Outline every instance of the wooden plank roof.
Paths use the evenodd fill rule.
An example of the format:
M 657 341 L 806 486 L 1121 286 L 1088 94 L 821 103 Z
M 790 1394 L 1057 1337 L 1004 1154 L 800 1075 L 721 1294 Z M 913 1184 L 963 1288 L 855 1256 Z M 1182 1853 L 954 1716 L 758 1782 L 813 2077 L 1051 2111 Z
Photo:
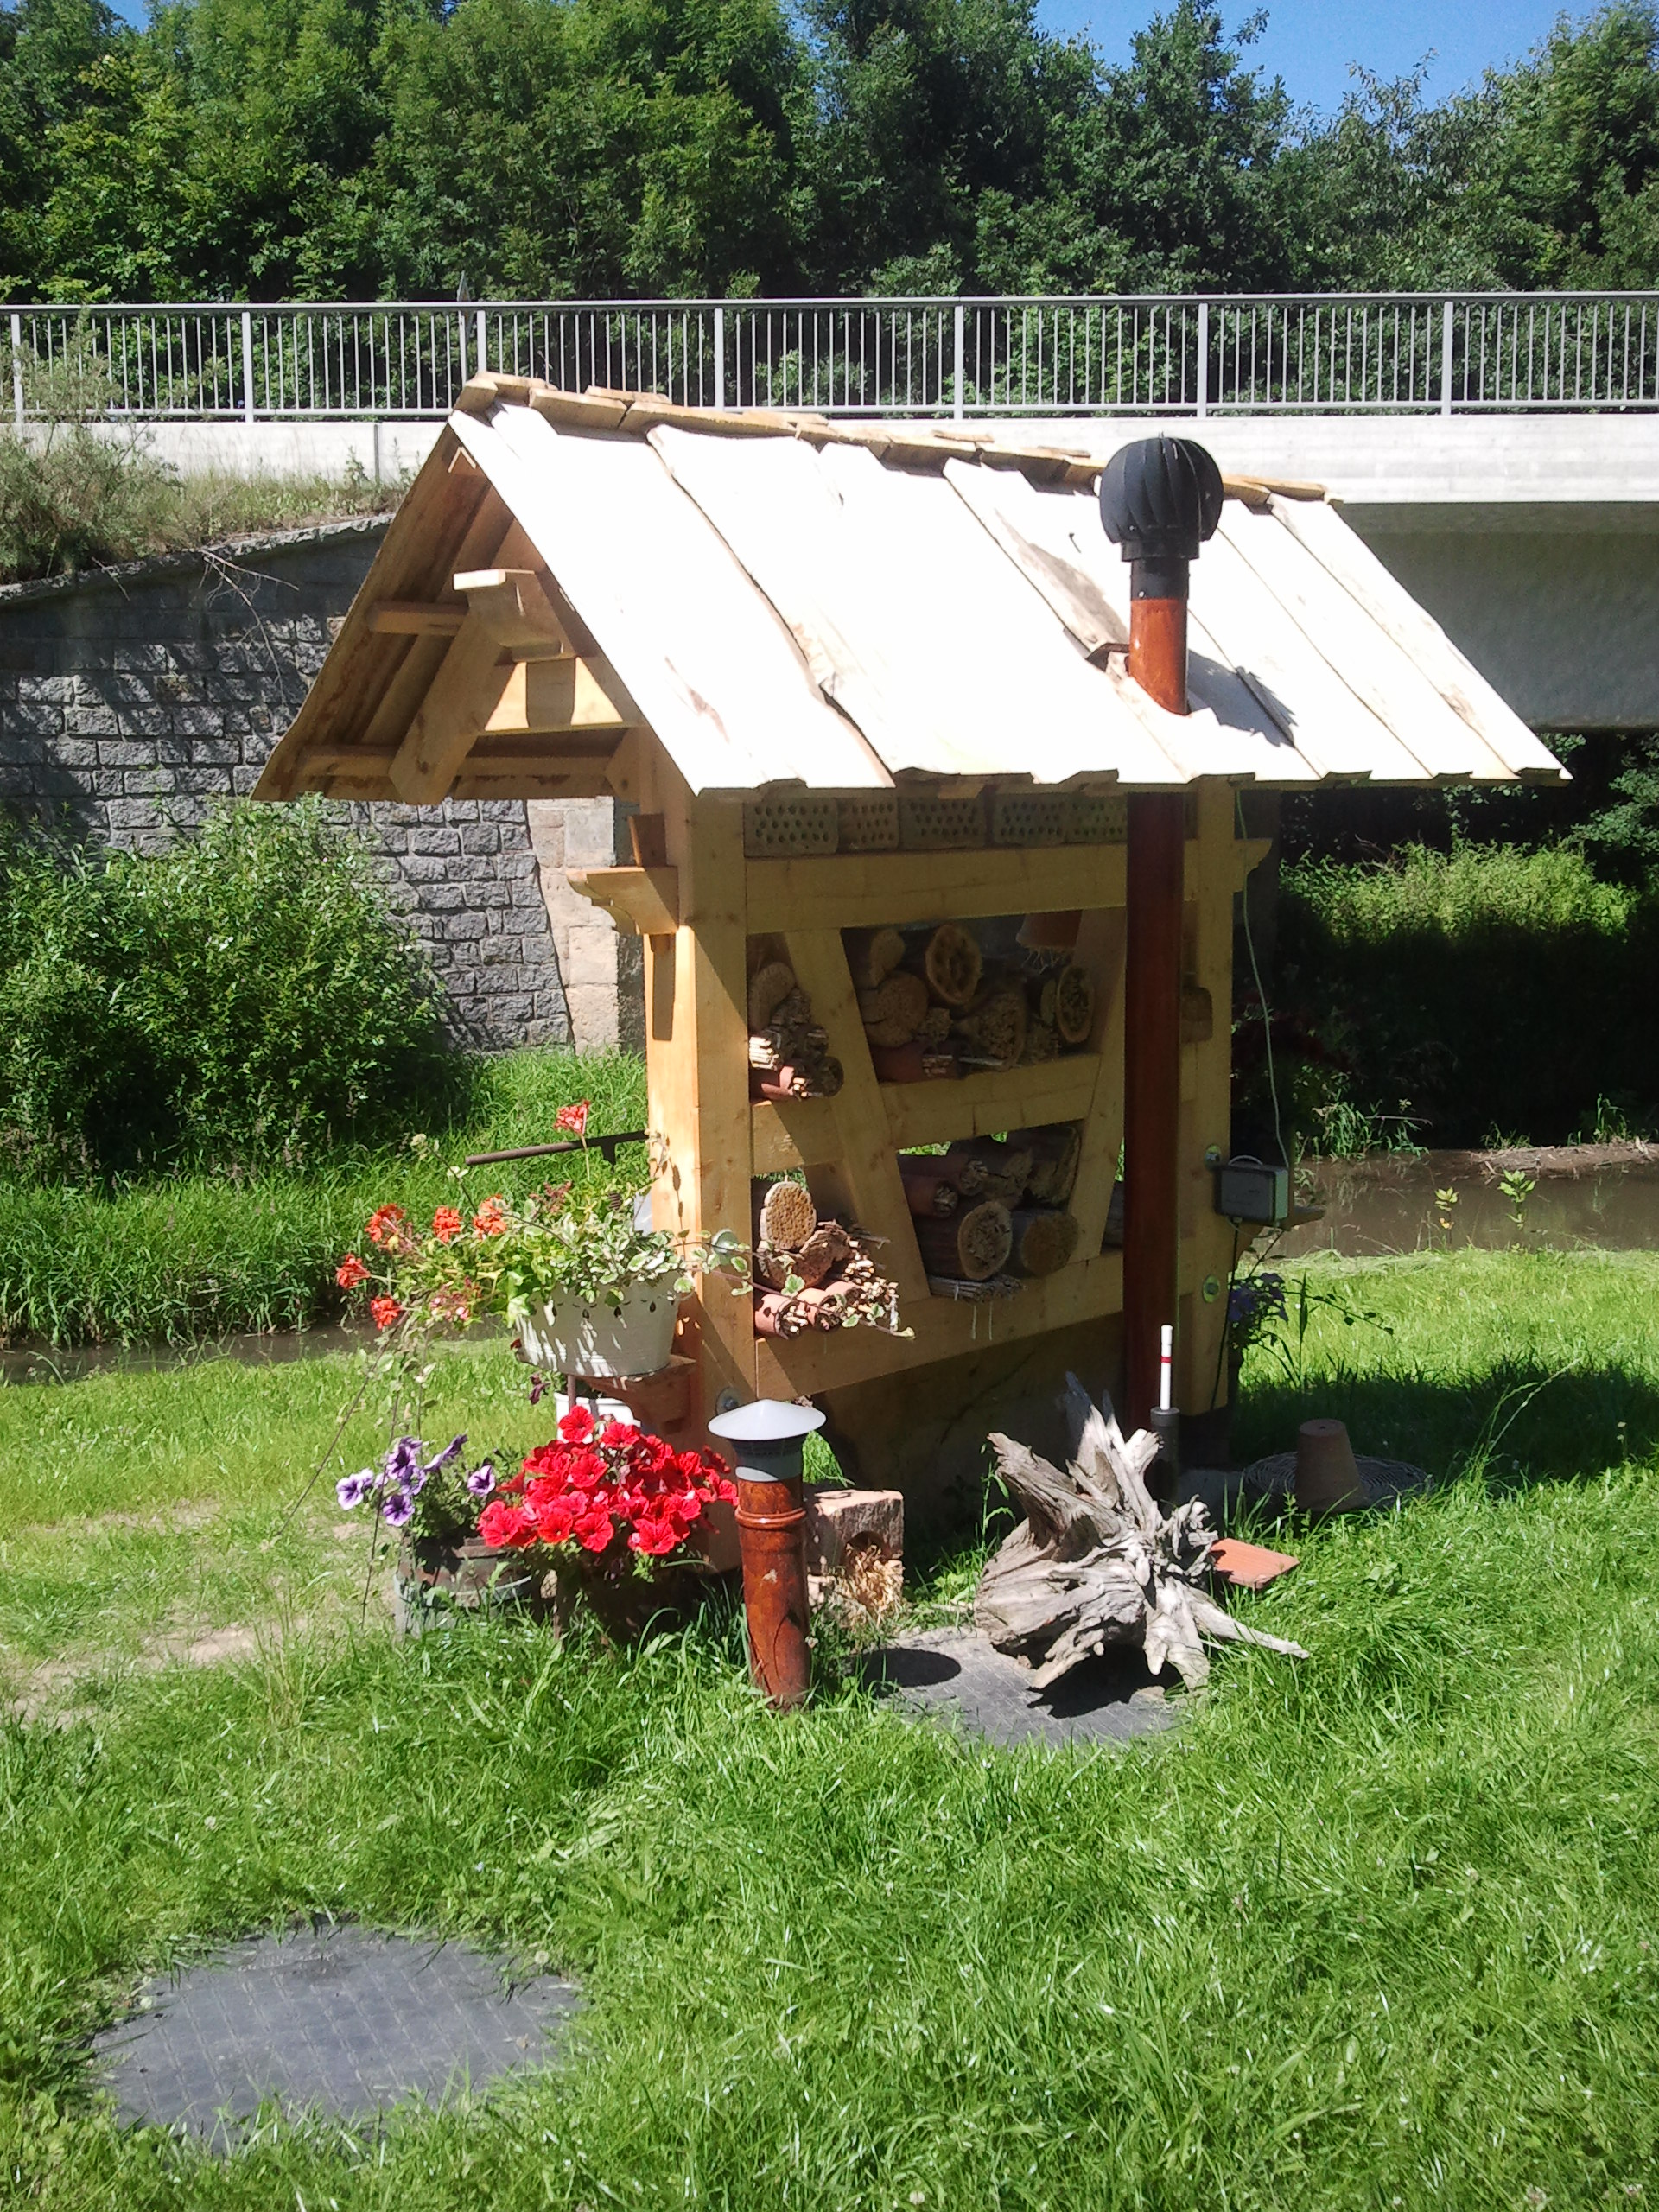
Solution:
M 445 797 L 603 794 L 617 747 L 638 731 L 661 743 L 693 791 L 748 794 L 774 786 L 846 791 L 932 780 L 1168 789 L 1208 775 L 1297 789 L 1332 778 L 1402 784 L 1560 777 L 1560 766 L 1313 487 L 1231 479 L 1221 528 L 1192 569 L 1192 715 L 1165 714 L 1126 675 L 1128 571 L 1102 532 L 1094 499 L 1098 464 L 1074 453 L 930 429 L 679 408 L 645 394 L 568 395 L 519 379 L 475 378 L 408 495 L 313 688 L 266 767 L 257 796 L 329 795 L 434 804 Z

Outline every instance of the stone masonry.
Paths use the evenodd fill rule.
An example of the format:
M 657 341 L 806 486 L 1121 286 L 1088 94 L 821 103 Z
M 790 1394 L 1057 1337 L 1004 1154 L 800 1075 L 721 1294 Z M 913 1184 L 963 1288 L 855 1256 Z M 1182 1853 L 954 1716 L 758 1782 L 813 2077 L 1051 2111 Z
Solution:
M 162 556 L 81 577 L 0 588 L 0 806 L 100 842 L 156 850 L 215 801 L 247 793 L 321 663 L 331 638 L 377 551 L 385 523 L 382 518 L 294 532 L 211 551 Z M 570 893 L 563 868 L 613 858 L 620 810 L 612 802 L 469 801 L 421 809 L 374 803 L 340 810 L 382 847 L 392 890 L 407 909 L 446 991 L 453 1033 L 475 1050 L 570 1042 L 583 1046 L 638 1041 L 638 1021 L 620 1011 L 640 995 L 609 918 Z

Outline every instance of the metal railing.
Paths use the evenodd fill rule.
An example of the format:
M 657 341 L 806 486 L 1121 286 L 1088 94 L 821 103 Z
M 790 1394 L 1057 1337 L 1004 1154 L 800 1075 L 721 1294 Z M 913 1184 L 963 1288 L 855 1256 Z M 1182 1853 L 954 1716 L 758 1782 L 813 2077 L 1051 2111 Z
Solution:
M 477 367 L 541 378 L 574 391 L 595 385 L 656 391 L 689 405 L 803 407 L 839 415 L 988 416 L 1642 410 L 1659 407 L 1659 294 L 1561 294 L 538 302 L 26 307 L 9 310 L 14 418 L 62 412 L 65 390 L 95 392 L 98 410 L 124 418 L 208 421 L 441 416 Z

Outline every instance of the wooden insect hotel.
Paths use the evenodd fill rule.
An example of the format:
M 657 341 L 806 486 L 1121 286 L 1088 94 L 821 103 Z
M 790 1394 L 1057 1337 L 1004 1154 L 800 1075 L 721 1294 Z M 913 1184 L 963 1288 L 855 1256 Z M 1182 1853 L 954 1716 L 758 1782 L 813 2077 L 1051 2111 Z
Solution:
M 1174 1325 L 1174 1401 L 1200 1416 L 1224 1399 L 1226 1290 L 1239 1230 L 1218 1207 L 1214 1166 L 1228 1157 L 1235 904 L 1265 848 L 1241 836 L 1240 786 L 1301 790 L 1325 779 L 1414 784 L 1557 777 L 1556 763 L 1316 492 L 1217 478 L 1209 457 L 1167 440 L 1099 499 L 1100 457 L 926 428 L 709 410 L 486 376 L 474 380 L 411 489 L 306 702 L 266 768 L 258 795 L 371 800 L 615 796 L 628 808 L 633 864 L 588 871 L 576 887 L 645 940 L 649 1121 L 664 1151 L 653 1203 L 660 1226 L 737 1232 L 757 1253 L 752 1294 L 712 1279 L 684 1313 L 673 1388 L 692 1427 L 734 1399 L 810 1397 L 858 1479 L 903 1484 L 925 1509 L 979 1476 L 987 1429 L 1055 1435 L 1065 1371 L 1146 1417 L 1162 1325 Z

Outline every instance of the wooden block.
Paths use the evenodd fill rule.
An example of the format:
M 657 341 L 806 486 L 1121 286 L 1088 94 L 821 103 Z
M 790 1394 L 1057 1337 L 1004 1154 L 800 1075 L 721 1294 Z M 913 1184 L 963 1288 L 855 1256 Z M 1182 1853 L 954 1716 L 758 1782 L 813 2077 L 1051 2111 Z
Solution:
M 911 925 L 930 921 L 1122 906 L 1125 898 L 1126 861 L 1122 847 L 1070 847 L 1037 851 L 1004 849 L 947 852 L 867 853 L 749 861 L 747 870 L 750 923 L 757 932 Z
M 569 871 L 570 889 L 610 912 L 624 932 L 651 938 L 671 935 L 679 927 L 679 885 L 677 870 L 672 868 L 618 867 Z
M 605 1379 L 595 1386 L 606 1395 L 626 1402 L 639 1426 L 652 1433 L 665 1435 L 683 1427 L 691 1418 L 695 1362 L 681 1355 L 673 1355 L 667 1369 L 643 1376 Z
M 818 1576 L 835 1575 L 852 1543 L 874 1540 L 881 1558 L 900 1559 L 903 1550 L 904 1503 L 902 1492 L 896 1490 L 866 1490 L 826 1484 L 805 1484 L 803 1488 L 807 1516 L 805 1531 L 808 1573 Z
M 451 605 L 387 600 L 369 607 L 364 619 L 370 632 L 378 634 L 452 637 L 459 632 L 468 611 L 464 604 Z
M 555 734 L 567 732 L 620 734 L 639 722 L 639 711 L 607 663 L 599 657 L 567 657 L 516 661 L 504 673 L 499 693 L 482 728 L 494 734 Z
M 468 608 L 505 649 L 543 648 L 567 655 L 575 650 L 536 570 L 505 567 L 460 572 L 454 576 L 453 588 L 465 598 Z

